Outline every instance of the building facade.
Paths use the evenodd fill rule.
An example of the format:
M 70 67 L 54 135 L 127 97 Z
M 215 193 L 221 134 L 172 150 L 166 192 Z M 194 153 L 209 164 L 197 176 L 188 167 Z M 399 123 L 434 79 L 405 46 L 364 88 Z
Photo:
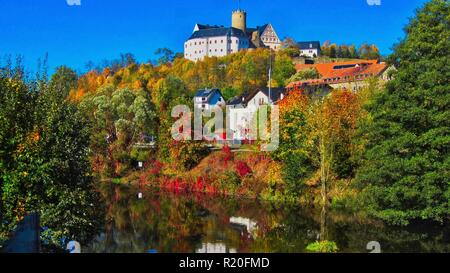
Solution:
M 288 91 L 299 91 L 322 96 L 326 95 L 334 89 L 343 89 L 356 92 L 362 89 L 368 85 L 368 79 L 375 77 L 380 79 L 383 83 L 390 80 L 390 72 L 396 68 L 389 67 L 387 63 L 376 60 L 352 60 L 354 61 L 337 62 L 314 64 L 297 64 L 296 69 L 299 71 L 307 69 L 316 69 L 322 78 L 306 80 L 290 83 L 287 87 Z
M 235 28 L 213 28 L 195 31 L 188 41 L 185 42 L 185 58 L 194 61 L 203 60 L 206 56 L 210 57 L 214 56 L 221 57 L 240 51 L 240 50 L 249 48 L 250 44 L 249 38 L 240 30 Z
M 281 47 L 281 41 L 271 24 L 267 24 L 253 28 L 247 28 L 247 13 L 242 10 L 237 10 L 232 13 L 232 27 L 215 26 L 196 24 L 193 32 L 189 39 L 184 43 L 184 57 L 192 61 L 197 61 L 202 60 L 206 57 L 222 57 L 246 49 L 265 47 L 277 50 Z
M 194 98 L 194 107 L 198 109 L 201 109 L 207 111 L 214 109 L 216 107 L 224 107 L 226 106 L 226 102 L 219 89 L 204 89 L 198 91 Z
M 255 137 L 256 132 L 251 131 L 257 129 L 252 127 L 254 127 L 254 119 L 256 116 L 259 108 L 264 105 L 270 105 L 275 104 L 284 99 L 286 92 L 284 88 L 274 88 L 270 90 L 267 87 L 262 89 L 258 89 L 251 93 L 236 97 L 231 100 L 227 103 L 227 120 L 228 128 L 233 137 L 233 140 L 249 140 L 253 137 Z
M 264 45 L 274 50 L 279 50 L 281 47 L 281 41 L 276 32 L 271 24 L 269 24 L 256 28 L 261 32 L 262 32 L 261 36 L 261 40 Z
M 298 46 L 300 50 L 300 56 L 304 56 L 306 57 L 313 58 L 317 57 L 321 55 L 321 46 L 319 41 L 308 41 L 306 42 L 300 42 L 299 41 Z

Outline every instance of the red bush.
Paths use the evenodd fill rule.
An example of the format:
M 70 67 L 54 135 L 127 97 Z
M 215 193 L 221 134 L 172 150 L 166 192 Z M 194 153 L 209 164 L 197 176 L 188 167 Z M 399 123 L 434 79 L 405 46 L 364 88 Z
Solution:
M 194 187 L 194 191 L 201 192 L 204 190 L 205 186 L 204 178 L 203 177 L 199 177 L 198 176 L 197 181 Z
M 232 155 L 231 148 L 227 145 L 225 145 L 222 150 L 224 154 L 224 160 L 225 166 L 227 166 L 228 162 L 232 160 Z
M 160 175 L 163 165 L 161 162 L 157 161 L 155 161 L 152 168 L 150 170 L 150 174 L 157 176 Z
M 252 173 L 252 171 L 250 167 L 244 162 L 242 161 L 238 161 L 236 164 L 235 168 L 237 173 L 240 177 L 244 177 L 251 173 Z

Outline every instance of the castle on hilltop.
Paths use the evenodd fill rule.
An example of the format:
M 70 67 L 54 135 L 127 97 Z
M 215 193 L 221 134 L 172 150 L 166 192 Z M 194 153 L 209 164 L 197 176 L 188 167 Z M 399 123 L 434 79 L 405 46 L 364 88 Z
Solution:
M 272 25 L 268 24 L 254 28 L 247 28 L 247 13 L 240 8 L 232 13 L 232 27 L 215 26 L 196 24 L 193 33 L 184 45 L 184 58 L 194 61 L 202 60 L 206 56 L 210 57 L 214 56 L 219 57 L 228 55 L 244 49 L 253 49 L 263 47 L 270 48 L 277 51 L 281 46 L 281 42 Z

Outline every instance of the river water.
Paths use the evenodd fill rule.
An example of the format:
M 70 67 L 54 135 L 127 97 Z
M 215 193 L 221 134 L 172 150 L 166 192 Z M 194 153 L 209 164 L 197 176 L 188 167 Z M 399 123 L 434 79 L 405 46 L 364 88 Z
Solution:
M 404 228 L 389 227 L 377 221 L 335 211 L 325 212 L 321 210 L 300 208 L 295 206 L 278 205 L 249 200 L 239 200 L 227 197 L 213 197 L 200 194 L 187 195 L 153 191 L 144 192 L 142 200 L 137 198 L 138 190 L 132 186 L 105 184 L 100 189 L 106 205 L 106 223 L 104 229 L 89 246 L 83 247 L 83 252 L 94 253 L 245 253 L 305 253 L 307 245 L 318 240 L 326 240 L 335 242 L 340 252 L 349 252 L 368 253 L 368 243 L 374 241 L 378 242 L 382 252 L 450 252 L 450 230 L 448 226 L 435 226 L 423 225 Z

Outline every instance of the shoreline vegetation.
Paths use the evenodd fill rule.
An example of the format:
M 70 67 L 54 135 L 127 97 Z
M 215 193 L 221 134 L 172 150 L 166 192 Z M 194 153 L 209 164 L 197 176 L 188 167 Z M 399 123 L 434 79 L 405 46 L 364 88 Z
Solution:
M 105 221 L 104 213 L 95 182 L 105 180 L 120 183 L 134 181 L 140 187 L 157 187 L 174 191 L 194 191 L 254 198 L 344 209 L 374 217 L 392 225 L 404 226 L 421 221 L 447 224 L 450 216 L 450 97 L 450 58 L 449 1 L 432 0 L 419 10 L 405 30 L 407 37 L 398 44 L 388 62 L 396 68 L 389 83 L 383 84 L 376 79 L 370 79 L 366 88 L 356 93 L 344 90 L 334 90 L 328 97 L 312 98 L 298 92 L 289 93 L 280 103 L 280 146 L 275 152 L 234 153 L 229 146 L 213 152 L 201 141 L 174 141 L 170 135 L 174 121 L 170 111 L 177 105 L 191 105 L 196 90 L 213 86 L 221 89 L 226 99 L 266 86 L 283 87 L 291 80 L 306 76 L 317 77 L 315 72 L 297 73 L 292 56 L 294 49 L 288 46 L 274 55 L 272 83 L 266 73 L 273 54 L 268 48 L 243 51 L 221 58 L 210 58 L 194 63 L 163 49 L 158 65 L 136 62 L 131 54 L 122 55 L 120 59 L 81 75 L 63 65 L 48 79 L 45 69 L 32 78 L 27 75 L 19 57 L 14 66 L 10 60 L 0 67 L 0 239 L 7 236 L 29 212 L 41 213 L 44 241 L 49 245 L 62 246 L 72 238 L 83 243 L 90 241 Z M 156 137 L 156 149 L 141 148 L 138 144 L 151 137 Z M 336 249 L 333 244 L 312 246 L 312 249 Z M 244 147 L 256 151 L 260 142 Z M 138 162 L 144 162 L 144 169 L 139 171 Z

